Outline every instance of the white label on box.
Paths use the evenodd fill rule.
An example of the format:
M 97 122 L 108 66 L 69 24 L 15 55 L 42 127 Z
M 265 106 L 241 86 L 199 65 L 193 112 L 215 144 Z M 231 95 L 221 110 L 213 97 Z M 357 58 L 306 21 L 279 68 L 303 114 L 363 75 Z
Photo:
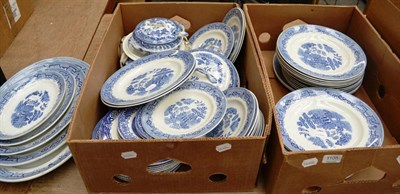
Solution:
M 123 152 L 121 153 L 121 157 L 125 159 L 129 159 L 136 158 L 137 157 L 137 153 L 133 151 L 129 151 L 127 152 Z
M 302 166 L 305 168 L 310 167 L 316 165 L 317 165 L 318 161 L 318 159 L 316 158 L 309 158 L 311 159 L 307 159 L 302 162 Z
M 17 0 L 9 0 L 10 7 L 14 18 L 14 21 L 15 23 L 20 19 L 21 15 L 18 5 L 16 1 Z
M 398 163 L 400 164 L 400 155 L 396 158 Z
M 229 143 L 224 143 L 226 144 L 223 144 L 216 146 L 216 151 L 220 152 L 224 152 L 231 149 L 232 147 L 233 146 Z
M 340 163 L 342 159 L 343 155 L 324 155 L 322 162 L 323 163 Z

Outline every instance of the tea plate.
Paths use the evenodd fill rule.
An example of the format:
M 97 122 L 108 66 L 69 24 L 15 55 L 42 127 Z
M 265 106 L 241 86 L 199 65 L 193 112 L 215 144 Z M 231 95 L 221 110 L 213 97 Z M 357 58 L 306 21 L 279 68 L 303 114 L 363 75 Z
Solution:
M 65 130 L 52 140 L 48 143 L 36 149 L 35 150 L 24 154 L 18 155 L 5 156 L 1 155 L 0 158 L 0 166 L 19 166 L 28 164 L 36 161 L 50 154 L 55 151 L 60 147 L 66 144 L 67 131 L 65 128 Z
M 12 82 L 19 79 L 23 78 L 27 75 L 40 70 L 45 71 L 53 71 L 64 70 L 68 72 L 73 75 L 76 85 L 75 93 L 72 102 L 68 108 L 66 112 L 59 120 L 56 124 L 50 125 L 46 122 L 33 131 L 25 135 L 15 139 L 7 140 L 0 140 L 0 146 L 14 146 L 22 144 L 31 141 L 29 144 L 32 147 L 36 147 L 45 143 L 51 139 L 67 127 L 70 122 L 77 103 L 84 80 L 89 68 L 88 64 L 78 59 L 67 57 L 57 57 L 55 58 L 51 58 L 39 61 L 27 67 L 20 71 L 8 80 L 8 81 Z M 23 149 L 16 149 L 19 150 L 25 150 L 25 146 Z
M 49 118 L 60 106 L 64 97 L 66 88 L 64 78 L 59 73 L 53 72 L 37 72 L 13 83 L 10 87 L 0 94 L 0 123 L 2 124 L 0 127 L 0 139 L 3 140 L 11 139 L 19 137 L 35 129 Z
M 234 39 L 234 35 L 232 29 L 224 23 L 220 22 L 216 22 L 214 23 L 208 24 L 202 27 L 197 31 L 190 37 L 189 42 L 192 46 L 192 49 L 205 49 L 214 51 L 220 53 L 224 55 L 228 58 L 233 49 Z
M 364 72 L 366 65 L 366 57 L 361 47 L 353 40 L 341 32 L 326 27 L 315 25 L 300 25 L 288 28 L 279 35 L 277 42 L 277 47 L 284 60 L 292 67 L 306 74 L 319 79 L 330 80 L 346 80 L 356 77 Z
M 232 62 L 228 60 L 225 56 L 216 52 L 206 50 L 202 49 L 203 50 L 196 50 L 190 51 L 196 60 L 196 70 L 189 79 L 191 81 L 201 81 L 209 83 L 217 87 L 221 90 L 224 91 L 230 88 L 239 87 L 240 85 L 240 80 L 239 75 L 237 71 Z
M 133 128 L 134 120 L 134 119 L 141 107 L 130 107 L 130 108 L 123 109 L 118 119 L 118 132 L 121 138 L 124 139 L 140 139 L 140 137 L 135 133 L 137 133 L 135 128 Z
M 238 87 L 236 88 L 231 88 L 224 92 L 227 99 L 227 109 L 223 119 L 221 123 L 209 133 L 208 132 L 207 137 L 229 137 L 246 136 L 249 132 L 253 128 L 257 121 L 258 103 L 253 93 L 247 89 Z
M 359 99 L 349 94 L 336 89 L 324 88 L 304 88 L 292 92 L 283 97 L 276 105 L 277 115 L 282 137 L 284 141 L 284 145 L 290 150 L 294 151 L 301 150 L 312 150 L 335 149 L 358 147 L 370 147 L 381 146 L 383 142 L 383 127 L 379 118 L 376 114 L 369 106 Z
M 72 155 L 67 145 L 65 145 L 49 155 L 39 160 L 29 164 L 17 167 L 3 167 L 5 166 L 0 167 L 0 181 L 5 182 L 22 182 L 34 179 L 44 175 L 52 171 L 67 161 Z
M 193 56 L 189 52 L 183 51 L 168 51 L 150 55 L 139 59 L 128 64 L 113 74 L 104 84 L 101 90 L 101 99 L 108 104 L 119 106 L 133 106 L 145 103 L 158 98 L 173 90 L 189 78 L 195 68 L 195 61 Z
M 121 111 L 117 109 L 113 109 L 115 110 L 110 110 L 98 123 L 95 128 L 94 131 L 97 131 L 97 139 L 106 140 L 115 140 L 120 139 L 118 133 L 118 118 L 120 115 Z
M 243 10 L 239 8 L 233 8 L 226 14 L 222 22 L 226 24 L 232 29 L 234 36 L 234 43 L 233 50 L 228 59 L 234 63 L 241 49 L 245 35 L 245 32 L 246 22 Z
M 146 43 L 151 44 L 166 44 L 172 42 L 178 38 L 179 33 L 183 31 L 183 29 L 181 25 L 174 21 L 169 19 L 163 18 L 152 18 L 144 20 L 137 25 L 133 32 L 136 37 L 140 40 Z
M 129 39 L 131 38 L 132 34 L 131 32 L 130 34 L 129 34 L 123 38 L 122 43 L 122 48 L 124 52 L 130 59 L 135 60 L 136 60 L 147 55 L 147 53 L 146 52 L 142 52 L 136 49 L 133 45 L 129 43 Z
M 203 136 L 209 132 L 218 125 L 223 118 L 226 110 L 226 99 L 224 94 L 219 89 L 212 85 L 204 82 L 188 81 L 164 97 L 148 103 L 142 108 L 142 114 L 137 116 L 144 129 L 151 137 L 160 139 L 173 138 L 194 138 Z

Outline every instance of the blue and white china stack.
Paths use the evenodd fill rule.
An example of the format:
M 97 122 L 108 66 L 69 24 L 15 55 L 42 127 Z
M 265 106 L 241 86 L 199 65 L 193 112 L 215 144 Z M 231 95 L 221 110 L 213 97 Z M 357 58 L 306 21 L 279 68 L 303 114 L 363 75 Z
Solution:
M 354 40 L 342 33 L 326 27 L 315 25 L 298 25 L 286 29 L 280 34 L 277 41 L 276 54 L 274 58 L 273 65 L 274 70 L 277 77 L 282 83 L 286 87 L 292 91 L 298 89 L 306 87 L 328 87 L 338 89 L 349 93 L 353 93 L 361 86 L 366 66 L 366 56 L 362 49 Z
M 66 143 L 67 129 L 70 122 L 80 94 L 81 88 L 89 67 L 88 64 L 78 59 L 65 57 L 46 59 L 35 63 L 21 70 L 0 87 L 0 181 L 7 182 L 18 182 L 27 181 L 41 176 L 55 169 L 66 161 L 72 156 Z
M 340 149 L 360 147 L 376 147 L 382 145 L 384 137 L 384 132 L 382 124 L 377 114 L 366 103 L 354 96 L 345 92 L 336 89 L 311 87 L 299 89 L 292 92 L 283 97 L 276 105 L 277 115 L 283 142 L 287 150 L 292 151 L 335 149 Z
M 209 24 L 198 30 L 189 40 L 192 45 L 192 50 L 174 50 L 158 52 L 130 61 L 106 80 L 101 90 L 100 95 L 102 102 L 111 109 L 97 124 L 92 134 L 92 139 L 107 140 L 113 140 L 126 139 L 130 140 L 149 139 L 163 139 L 252 136 L 262 136 L 264 131 L 264 117 L 259 109 L 257 98 L 251 91 L 240 87 L 240 80 L 239 75 L 230 58 L 235 59 L 240 50 L 244 35 L 244 21 L 242 11 L 237 8 L 231 10 L 224 20 L 227 24 L 222 22 Z M 172 172 L 179 168 L 180 162 L 167 159 L 149 165 L 147 171 L 152 172 Z M 231 28 L 236 29 L 234 34 Z M 142 37 L 138 33 L 136 37 Z
M 120 61 L 121 67 L 132 60 L 136 60 L 147 55 L 165 51 L 178 50 L 190 50 L 197 49 L 210 50 L 225 55 L 227 59 L 234 63 L 240 52 L 244 40 L 246 24 L 244 13 L 240 8 L 233 8 L 227 13 L 222 22 L 217 22 L 205 25 L 197 31 L 187 40 L 188 34 L 182 25 L 173 20 L 165 18 L 152 18 L 144 20 L 137 25 L 133 31 L 121 40 L 121 48 L 122 52 Z

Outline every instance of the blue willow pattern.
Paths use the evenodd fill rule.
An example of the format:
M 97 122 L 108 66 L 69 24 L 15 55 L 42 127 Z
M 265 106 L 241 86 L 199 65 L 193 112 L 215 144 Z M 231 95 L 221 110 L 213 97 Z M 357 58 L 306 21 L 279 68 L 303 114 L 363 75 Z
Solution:
M 23 100 L 19 102 L 13 113 L 11 117 L 12 121 L 12 125 L 17 128 L 21 128 L 35 121 L 40 118 L 43 114 L 43 112 L 46 108 L 47 107 L 50 100 L 50 99 L 49 95 L 47 91 L 35 91 L 30 94 Z
M 131 83 L 126 90 L 127 93 L 131 95 L 136 95 L 143 96 L 149 93 L 156 91 L 158 91 L 161 87 L 170 82 L 174 75 L 174 71 L 170 69 L 166 68 L 161 68 L 159 69 L 155 69 L 149 72 L 147 72 L 136 77 L 131 81 Z
M 325 44 L 308 43 L 304 43 L 298 50 L 298 54 L 301 60 L 306 64 L 314 68 L 327 71 L 328 70 L 334 70 L 342 66 L 342 57 L 331 47 Z
M 183 98 L 176 102 L 177 103 L 171 105 L 166 109 L 164 113 L 164 117 L 165 123 L 169 125 L 171 128 L 178 129 L 188 129 L 197 124 L 201 122 L 205 117 L 207 113 L 207 107 L 205 103 L 201 101 L 192 99 L 190 98 Z

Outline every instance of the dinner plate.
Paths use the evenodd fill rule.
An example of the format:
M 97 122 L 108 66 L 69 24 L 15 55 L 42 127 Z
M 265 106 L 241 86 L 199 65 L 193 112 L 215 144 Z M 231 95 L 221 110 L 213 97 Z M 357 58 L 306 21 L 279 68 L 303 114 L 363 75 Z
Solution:
M 283 75 L 281 66 L 275 53 L 273 60 L 273 68 L 275 75 L 282 84 L 283 85 L 288 89 L 291 91 L 295 90 L 288 82 L 285 76 Z
M 233 48 L 234 40 L 234 35 L 231 28 L 224 23 L 220 22 L 211 23 L 206 25 L 202 27 L 198 30 L 190 37 L 189 42 L 192 46 L 192 49 L 205 49 L 214 51 L 220 53 L 224 55 L 228 58 Z
M 239 75 L 234 65 L 223 55 L 217 52 L 202 49 L 200 50 L 196 50 L 190 51 L 194 57 L 196 61 L 196 69 L 192 75 L 189 79 L 191 81 L 201 81 L 209 83 L 217 87 L 221 90 L 224 91 L 230 88 L 239 87 L 240 85 L 240 80 Z
M 0 181 L 5 182 L 22 182 L 34 179 L 44 175 L 52 171 L 67 161 L 72 156 L 70 150 L 66 144 L 49 155 L 39 160 L 29 164 L 21 166 L 15 167 L 8 167 L 0 166 Z
M 292 92 L 283 97 L 276 105 L 277 115 L 281 133 L 285 146 L 291 151 L 304 150 L 340 149 L 356 147 L 371 147 L 383 145 L 383 129 L 381 121 L 374 111 L 365 103 L 359 99 L 349 94 L 336 89 L 324 88 L 304 88 Z
M 142 139 L 135 133 L 137 133 L 135 128 L 133 128 L 134 124 L 134 119 L 141 107 L 132 107 L 122 110 L 122 111 L 118 119 L 118 132 L 121 138 L 124 139 Z
M 116 72 L 109 78 L 105 82 L 101 90 L 101 99 L 108 104 L 119 106 L 133 106 L 145 103 L 151 100 L 154 100 L 164 95 L 173 90 L 189 78 L 195 68 L 195 61 L 193 56 L 189 52 L 183 51 L 168 51 L 150 55 L 139 59 L 128 64 Z
M 132 128 L 136 130 L 138 136 L 142 139 L 153 139 L 153 137 L 148 134 L 144 129 L 141 123 L 141 118 L 143 107 L 142 109 L 138 111 L 133 123 Z
M 366 65 L 366 57 L 361 47 L 353 40 L 341 32 L 326 27 L 315 25 L 299 25 L 285 29 L 279 36 L 277 42 L 277 47 L 282 57 L 290 66 L 315 78 L 327 80 L 344 80 L 351 79 L 358 76 L 364 72 Z
M 234 43 L 233 50 L 229 56 L 229 60 L 233 63 L 234 63 L 242 47 L 243 41 L 245 36 L 245 32 L 246 22 L 243 10 L 239 8 L 233 8 L 226 14 L 222 22 L 226 24 L 232 29 L 234 36 Z
M 205 135 L 218 125 L 222 120 L 226 110 L 226 99 L 224 94 L 219 89 L 212 85 L 204 82 L 188 81 L 164 97 L 148 103 L 141 110 L 142 114 L 137 116 L 142 126 L 147 134 L 154 138 L 162 139 L 171 138 L 195 138 Z
M 183 31 L 183 29 L 181 25 L 174 21 L 166 18 L 155 17 L 157 18 L 152 18 L 141 21 L 136 27 L 133 32 L 136 37 L 140 40 L 146 43 L 151 44 L 166 44 L 172 42 L 178 38 L 179 33 Z
M 66 112 L 58 121 L 55 125 L 48 125 L 51 123 L 45 123 L 41 125 L 35 130 L 25 135 L 15 139 L 7 140 L 0 140 L 0 146 L 13 146 L 20 145 L 29 141 L 31 141 L 28 145 L 32 147 L 36 147 L 45 143 L 51 139 L 67 127 L 70 122 L 77 103 L 84 80 L 89 68 L 88 64 L 78 59 L 67 57 L 58 57 L 54 58 L 51 58 L 39 61 L 27 67 L 20 71 L 7 81 L 12 81 L 20 79 L 27 75 L 40 70 L 45 71 L 49 70 L 53 71 L 64 70 L 68 72 L 73 75 L 76 84 L 76 88 L 73 100 Z M 25 148 L 21 149 L 16 150 L 25 150 Z
M 208 132 L 207 137 L 229 137 L 246 136 L 249 132 L 255 125 L 257 121 L 258 103 L 253 93 L 247 89 L 238 87 L 236 88 L 231 88 L 224 92 L 227 99 L 227 109 L 223 119 L 221 123 L 209 133 Z
M 66 129 L 56 137 L 46 144 L 30 152 L 24 154 L 7 156 L 0 155 L 0 166 L 19 166 L 29 164 L 49 155 L 60 147 L 66 144 L 67 129 L 66 131 Z
M 115 140 L 120 139 L 118 133 L 118 118 L 121 112 L 120 110 L 116 109 L 112 110 L 111 110 L 99 121 L 94 130 L 95 131 L 97 132 L 97 139 L 106 140 Z
M 44 73 L 44 71 L 29 75 L 14 83 L 2 92 L 0 94 L 0 139 L 3 140 L 17 138 L 35 129 L 53 115 L 54 112 L 58 109 L 62 102 L 66 91 L 65 82 L 63 76 L 58 73 L 49 71 Z

